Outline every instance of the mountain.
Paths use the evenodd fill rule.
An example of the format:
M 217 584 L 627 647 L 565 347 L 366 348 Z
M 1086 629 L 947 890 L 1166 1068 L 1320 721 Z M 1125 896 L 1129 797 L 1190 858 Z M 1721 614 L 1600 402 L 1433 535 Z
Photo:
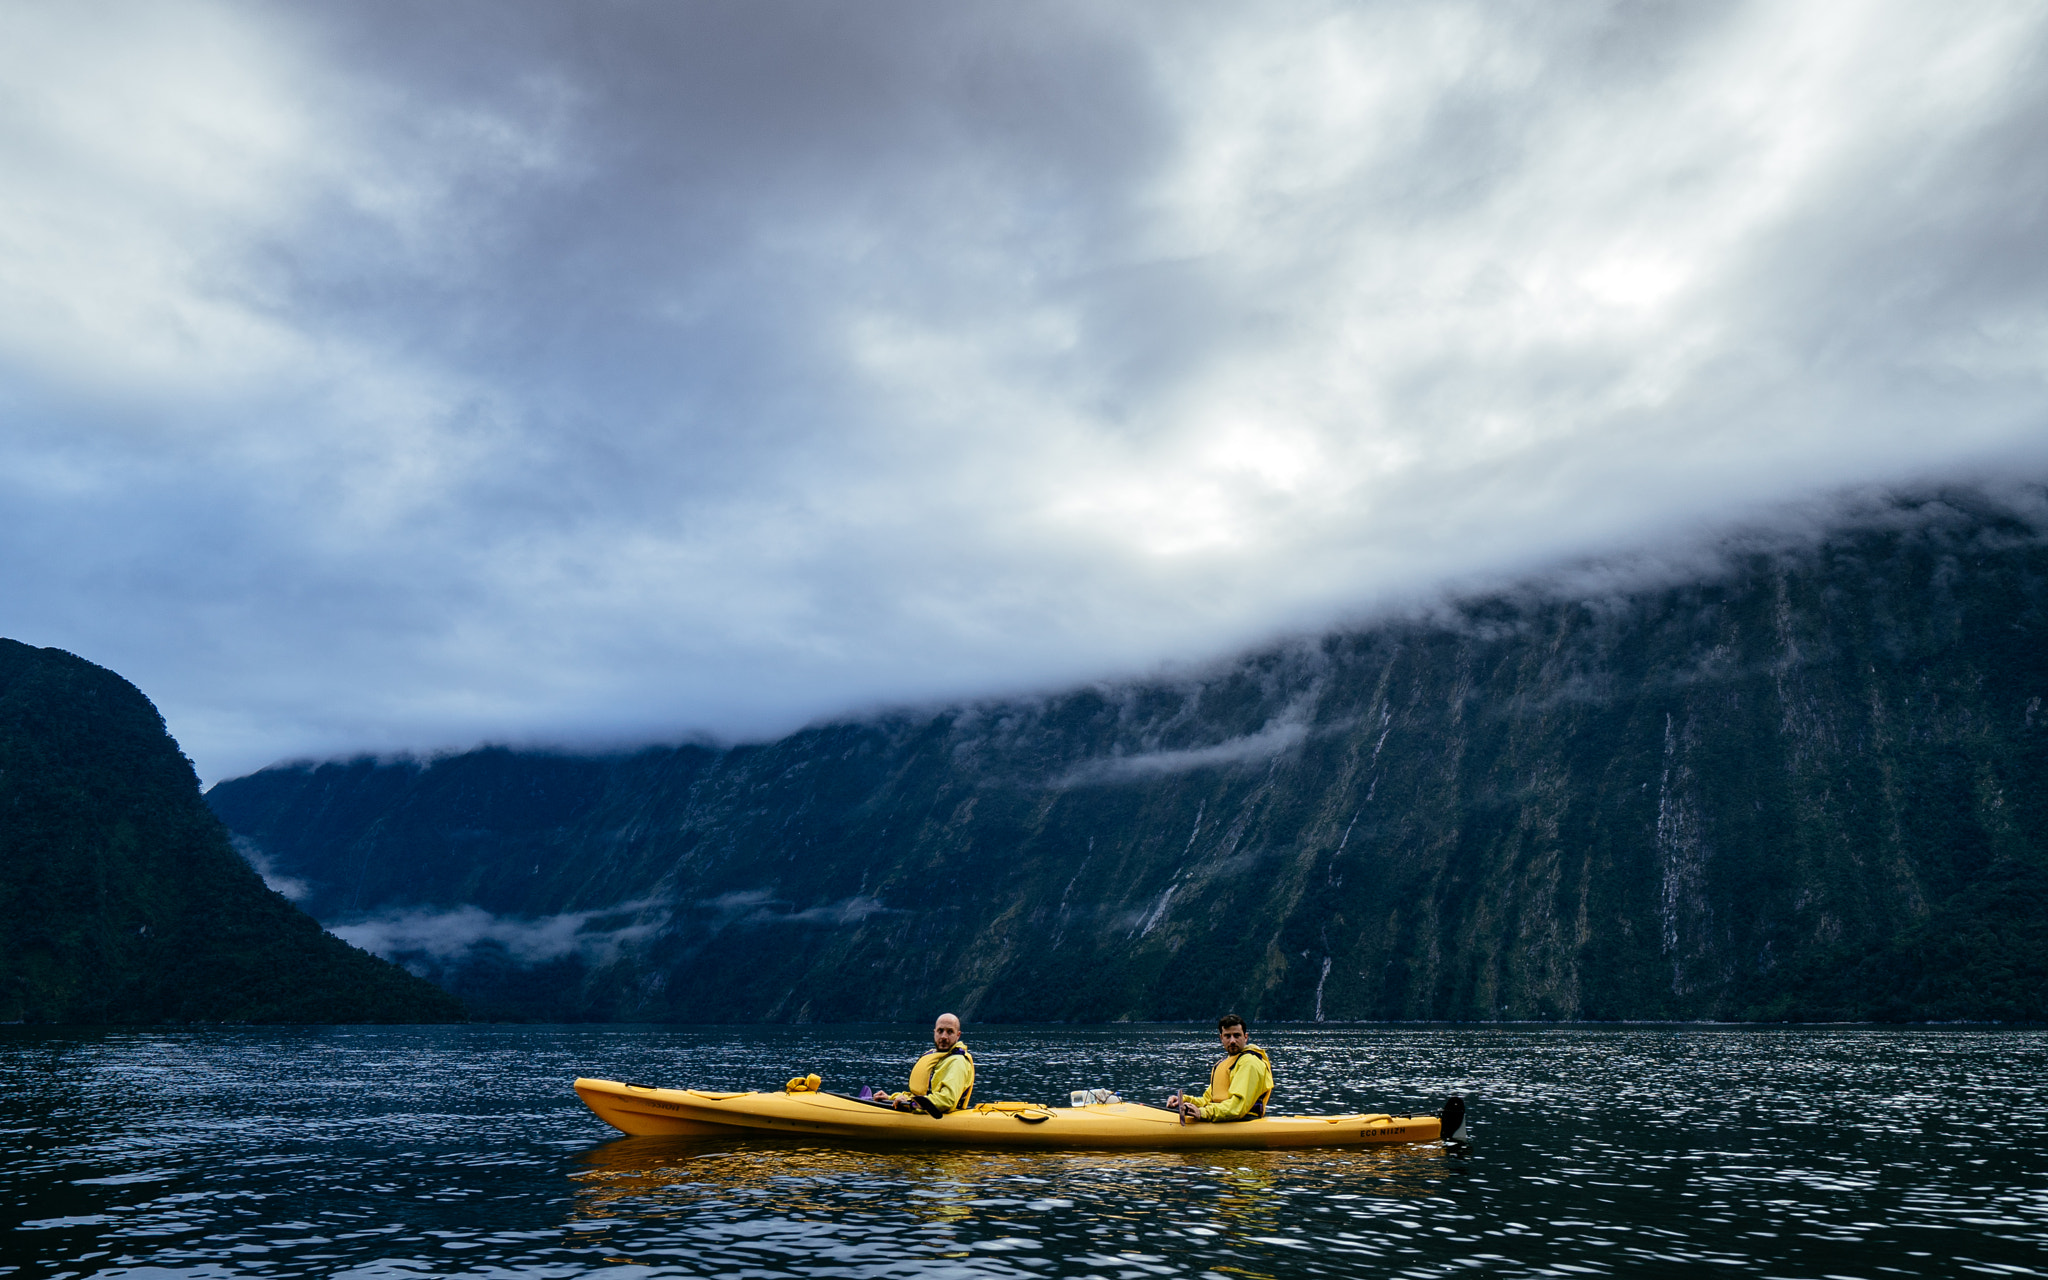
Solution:
M 196 776 L 147 697 L 120 676 L 62 651 L 0 639 L 0 1020 L 51 1023 L 459 1021 L 460 1002 L 399 968 L 347 945 L 265 885 L 230 846 L 229 834 L 202 802 Z
M 1974 493 L 1895 500 L 1797 543 L 1732 547 L 1690 580 L 1601 592 L 1553 587 L 1469 599 L 1422 617 L 1272 647 L 1196 677 L 1129 683 L 819 726 L 764 745 L 678 745 L 600 757 L 490 749 L 430 760 L 298 763 L 219 784 L 207 798 L 252 856 L 305 885 L 304 905 L 349 937 L 431 974 L 490 1016 L 699 1021 L 793 1021 L 923 1017 L 944 1006 L 981 1020 L 1181 1019 L 1234 1009 L 1256 1019 L 2042 1019 L 2048 1012 L 2048 551 L 2038 519 Z

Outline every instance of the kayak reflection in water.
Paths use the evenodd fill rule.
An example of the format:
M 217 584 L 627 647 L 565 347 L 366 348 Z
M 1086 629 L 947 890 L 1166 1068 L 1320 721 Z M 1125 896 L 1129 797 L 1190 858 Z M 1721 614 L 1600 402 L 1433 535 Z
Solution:
M 1275 1085 L 1267 1052 L 1249 1042 L 1245 1022 L 1234 1013 L 1219 1017 L 1219 1037 L 1226 1056 L 1214 1066 L 1209 1085 L 1199 1097 L 1176 1093 L 1167 1099 L 1167 1106 L 1179 1112 L 1183 1124 L 1193 1121 L 1220 1122 L 1247 1120 L 1262 1117 Z
M 973 1058 L 964 1044 L 960 1043 L 961 1025 L 956 1015 L 944 1012 L 936 1019 L 933 1030 L 934 1049 L 921 1057 L 912 1068 L 907 1089 L 899 1093 L 863 1090 L 863 1097 L 902 1111 L 922 1111 L 935 1118 L 971 1105 L 975 1074 Z

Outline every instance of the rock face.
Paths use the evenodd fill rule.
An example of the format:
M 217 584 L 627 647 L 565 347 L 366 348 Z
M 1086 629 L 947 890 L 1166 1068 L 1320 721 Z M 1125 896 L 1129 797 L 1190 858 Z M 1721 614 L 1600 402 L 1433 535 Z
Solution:
M 982 1020 L 1180 1019 L 1234 1009 L 1256 1019 L 2042 1018 L 2048 1007 L 2048 547 L 2028 521 L 1965 496 L 1899 505 L 1794 550 L 1733 555 L 1702 580 L 1593 598 L 1538 594 L 1469 601 L 1436 617 L 1272 648 L 1202 676 L 817 727 L 764 746 L 662 748 L 603 758 L 488 750 L 423 762 L 295 764 L 219 785 L 208 799 L 254 854 L 311 886 L 308 908 L 503 1016 L 753 1022 L 922 1017 L 943 1006 Z
M 121 677 L 62 651 L 0 640 L 0 1020 L 51 1023 L 441 1021 L 461 1019 L 460 1003 L 433 986 L 340 941 L 265 885 L 230 847 L 229 834 L 202 802 L 196 777 L 149 700 Z

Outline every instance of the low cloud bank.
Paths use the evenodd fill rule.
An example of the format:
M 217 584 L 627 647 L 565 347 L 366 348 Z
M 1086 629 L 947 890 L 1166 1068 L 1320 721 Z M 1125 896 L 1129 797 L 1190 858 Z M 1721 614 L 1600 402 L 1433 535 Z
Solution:
M 273 860 L 254 840 L 242 835 L 231 835 L 231 842 L 237 853 L 259 874 L 266 886 L 295 903 L 303 902 L 311 893 L 311 885 L 305 879 L 286 876 L 276 871 Z
M 330 932 L 359 948 L 384 958 L 429 959 L 441 964 L 458 963 L 481 947 L 495 948 L 522 965 L 533 965 L 574 956 L 593 966 L 612 962 L 627 948 L 668 932 L 793 925 L 834 926 L 857 924 L 875 916 L 901 913 L 875 897 L 859 894 L 803 909 L 765 889 L 732 892 L 690 904 L 696 923 L 684 923 L 674 903 L 650 897 L 605 908 L 530 918 L 498 915 L 477 906 L 402 909 L 328 926 Z
M 447 910 L 426 908 L 391 912 L 354 922 L 327 926 L 330 932 L 357 947 L 385 958 L 425 956 L 444 963 L 461 959 L 480 946 L 494 945 L 519 962 L 530 965 L 575 955 L 595 965 L 614 960 L 624 947 L 656 935 L 669 924 L 671 909 L 659 900 L 648 899 L 600 909 L 529 918 L 499 916 L 471 904 Z M 603 922 L 631 916 L 630 922 L 602 927 Z
M 793 902 L 778 898 L 765 889 L 727 893 L 697 904 L 719 914 L 718 927 L 740 927 L 781 924 L 813 924 L 833 926 L 859 923 L 873 916 L 901 913 L 899 909 L 889 908 L 878 898 L 858 894 L 830 903 L 795 911 Z
M 1313 708 L 1314 693 L 1297 700 L 1256 733 L 1233 738 L 1206 747 L 1135 754 L 1085 762 L 1060 777 L 1054 785 L 1064 787 L 1110 784 L 1207 768 L 1261 762 L 1280 755 L 1305 741 L 1309 733 L 1308 717 Z

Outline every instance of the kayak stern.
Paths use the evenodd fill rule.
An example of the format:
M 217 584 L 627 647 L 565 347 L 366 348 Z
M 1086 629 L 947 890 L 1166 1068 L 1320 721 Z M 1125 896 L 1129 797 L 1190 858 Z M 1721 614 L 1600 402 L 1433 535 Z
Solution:
M 578 1078 L 574 1085 L 576 1093 L 597 1117 L 629 1136 L 705 1137 L 742 1136 L 747 1132 L 745 1128 L 693 1119 L 683 1113 L 683 1108 L 677 1101 L 661 1096 L 675 1092 L 609 1080 Z

